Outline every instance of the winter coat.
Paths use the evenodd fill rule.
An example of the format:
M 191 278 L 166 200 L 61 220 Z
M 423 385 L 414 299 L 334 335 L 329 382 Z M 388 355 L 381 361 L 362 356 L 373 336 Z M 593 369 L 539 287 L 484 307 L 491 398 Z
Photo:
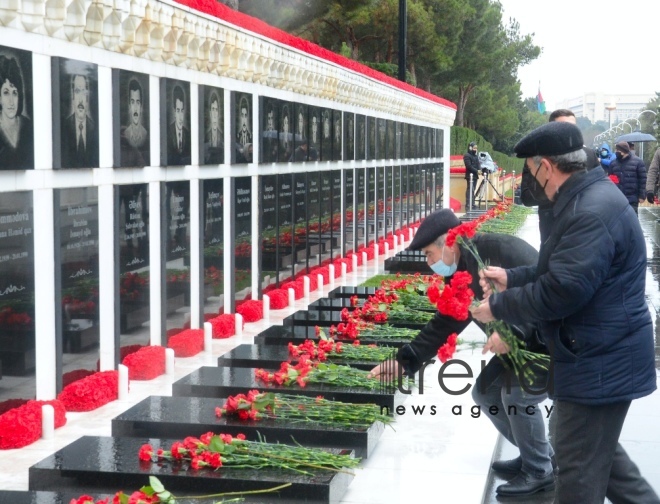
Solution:
M 481 167 L 479 159 L 477 155 L 468 150 L 468 152 L 463 156 L 464 164 L 466 169 L 465 174 L 465 179 L 468 181 L 471 173 L 473 176 L 473 181 L 477 181 L 480 171 Z
M 421 367 L 424 362 L 436 356 L 439 348 L 453 332 L 459 334 L 473 321 L 470 315 L 464 322 L 436 312 L 435 316 L 420 332 L 411 343 L 405 345 L 398 351 L 397 359 L 402 365 L 407 375 L 412 375 Z M 538 253 L 530 244 L 515 236 L 492 233 L 476 234 L 473 241 L 481 258 L 491 265 L 507 268 L 517 266 L 537 265 Z M 477 300 L 483 298 L 483 291 L 479 284 L 479 265 L 468 250 L 461 246 L 461 252 L 456 271 L 468 271 L 472 277 L 471 287 Z M 528 347 L 534 351 L 547 352 L 538 339 L 534 326 L 530 324 L 523 324 L 513 330 L 526 342 Z M 501 358 L 492 358 L 483 373 L 484 379 L 488 383 L 504 370 Z M 477 323 L 483 330 L 484 324 Z
M 658 148 L 655 153 L 652 160 L 648 170 L 646 186 L 646 193 L 651 192 L 655 194 L 658 184 L 658 179 L 660 164 L 660 148 Z
M 611 175 L 616 175 L 619 180 L 618 186 L 630 203 L 638 203 L 640 199 L 646 199 L 646 186 L 647 178 L 646 169 L 643 160 L 630 152 L 628 156 L 620 160 L 615 159 L 611 162 L 607 171 Z
M 574 174 L 560 187 L 553 206 L 554 222 L 548 239 L 542 244 L 537 267 L 507 269 L 507 290 L 490 296 L 489 303 L 494 317 L 509 323 L 538 323 L 539 334 L 551 353 L 555 388 L 550 395 L 557 399 L 584 404 L 605 404 L 632 400 L 652 393 L 656 387 L 652 320 L 645 299 L 646 245 L 637 216 L 623 195 L 605 176 L 601 167 Z
M 609 146 L 606 142 L 601 145 L 600 150 L 600 155 L 599 153 L 601 159 L 600 163 L 603 169 L 607 170 L 612 160 L 616 159 L 614 152 L 613 153 Z M 603 155 L 603 151 L 607 151 L 607 155 Z

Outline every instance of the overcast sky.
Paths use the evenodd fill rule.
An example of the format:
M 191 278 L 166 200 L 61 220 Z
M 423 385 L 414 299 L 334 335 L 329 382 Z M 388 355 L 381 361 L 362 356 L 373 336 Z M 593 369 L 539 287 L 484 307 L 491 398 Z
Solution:
M 513 17 L 520 23 L 520 34 L 533 34 L 534 43 L 543 49 L 540 57 L 531 64 L 521 68 L 519 74 L 523 98 L 536 95 L 539 85 L 548 110 L 555 108 L 555 104 L 567 98 L 577 97 L 586 92 L 601 91 L 609 95 L 635 93 L 653 93 L 660 90 L 660 62 L 657 55 L 660 48 L 660 0 L 499 0 L 503 7 L 503 22 Z

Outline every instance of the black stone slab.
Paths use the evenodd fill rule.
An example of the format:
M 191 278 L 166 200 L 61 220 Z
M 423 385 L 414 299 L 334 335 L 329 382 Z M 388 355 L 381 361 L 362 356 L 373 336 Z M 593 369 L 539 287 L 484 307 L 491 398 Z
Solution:
M 77 499 L 84 494 L 79 491 L 73 490 L 61 492 L 43 491 L 20 491 L 0 490 L 0 503 L 7 504 L 70 504 L 72 499 Z M 268 497 L 263 496 L 246 496 L 244 502 L 255 504 L 267 504 L 273 502 L 273 497 Z M 207 501 L 196 499 L 182 499 L 177 497 L 176 504 L 197 504 Z M 106 494 L 93 493 L 92 497 L 97 501 L 108 497 L 110 503 L 115 494 Z M 302 504 L 304 501 L 299 500 L 277 499 L 277 504 Z M 120 488 L 117 491 L 121 490 L 128 495 L 139 489 Z M 144 484 L 139 487 L 148 485 L 148 477 L 145 477 Z
M 402 251 L 392 257 L 385 260 L 384 266 L 385 270 L 391 273 L 412 273 L 433 274 L 433 272 L 429 265 L 427 264 L 426 257 L 422 255 L 420 251 Z
M 320 395 L 329 400 L 365 404 L 375 404 L 381 407 L 387 407 L 390 412 L 405 400 L 405 396 L 391 385 L 383 386 L 382 391 L 378 389 L 371 391 L 365 389 L 341 387 L 310 383 L 303 388 L 297 385 L 287 387 L 271 384 L 266 384 L 256 380 L 253 369 L 245 368 L 232 368 L 202 367 L 173 383 L 172 388 L 172 395 L 180 397 L 206 397 L 221 398 L 240 393 L 246 393 L 254 389 L 315 397 Z
M 372 451 L 385 427 L 381 422 L 376 422 L 368 428 L 334 428 L 316 424 L 298 423 L 285 420 L 265 419 L 257 421 L 242 421 L 236 418 L 216 417 L 214 408 L 223 406 L 226 399 L 156 396 L 150 396 L 112 420 L 112 435 L 116 437 L 149 437 L 182 438 L 189 436 L 200 436 L 207 432 L 220 432 L 235 435 L 243 432 L 248 440 L 258 441 L 260 434 L 267 442 L 290 444 L 294 442 L 307 446 L 348 449 L 352 449 L 357 457 L 367 457 Z
M 290 342 L 297 344 L 301 343 L 306 339 L 310 339 L 319 340 L 315 333 L 315 326 L 272 326 L 255 336 L 254 342 L 258 344 L 271 345 L 286 345 Z M 381 339 L 359 338 L 362 345 L 373 344 L 387 346 L 398 348 L 410 342 L 410 339 Z M 350 342 L 350 340 L 341 340 L 346 341 Z
M 218 358 L 218 366 L 223 366 L 239 368 L 252 368 L 279 369 L 281 362 L 288 361 L 296 362 L 296 359 L 290 355 L 287 347 L 283 345 L 256 345 L 242 344 Z M 357 369 L 370 370 L 380 363 L 380 361 L 359 361 L 328 357 L 328 362 L 346 365 Z
M 355 295 L 359 298 L 366 298 L 375 294 L 376 288 L 372 287 L 359 287 L 345 286 L 341 286 L 334 289 L 328 293 L 328 297 L 333 298 L 340 298 L 344 297 L 349 298 Z
M 309 311 L 303 310 L 299 310 L 283 319 L 283 326 L 311 326 L 328 327 L 332 325 L 336 325 L 342 322 L 340 311 L 336 311 L 324 310 L 326 311 L 314 310 Z M 400 322 L 388 321 L 388 324 L 394 327 L 417 329 L 421 330 L 426 324 L 417 322 Z
M 82 493 L 114 493 L 118 488 L 137 489 L 146 484 L 149 475 L 155 475 L 171 493 L 184 495 L 265 489 L 289 482 L 293 485 L 281 490 L 277 496 L 269 494 L 267 502 L 280 502 L 279 497 L 313 503 L 339 503 L 354 475 L 320 470 L 315 478 L 281 470 L 261 469 L 257 471 L 226 467 L 216 471 L 205 469 L 195 471 L 177 467 L 170 462 L 160 463 L 141 462 L 138 457 L 139 448 L 147 442 L 156 450 L 160 448 L 168 450 L 176 439 L 94 437 L 84 436 L 29 468 L 29 490 L 67 491 L 76 489 Z

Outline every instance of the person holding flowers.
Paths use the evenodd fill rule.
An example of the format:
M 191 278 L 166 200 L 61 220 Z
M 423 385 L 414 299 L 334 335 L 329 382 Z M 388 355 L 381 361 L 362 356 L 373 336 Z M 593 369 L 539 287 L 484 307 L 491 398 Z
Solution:
M 513 478 L 511 482 L 501 485 L 497 490 L 499 494 L 523 496 L 554 487 L 552 451 L 545 435 L 545 424 L 540 415 L 507 415 L 501 413 L 513 406 L 518 412 L 541 403 L 548 395 L 543 391 L 547 378 L 547 370 L 534 366 L 534 387 L 522 387 L 507 359 L 492 358 L 478 377 L 472 391 L 473 398 L 486 412 L 498 431 L 520 450 L 520 457 L 511 461 L 494 463 L 493 469 Z M 459 279 L 469 278 L 469 288 L 474 294 L 474 299 L 481 299 L 483 294 L 479 281 L 480 262 L 465 244 L 453 239 L 451 243 L 446 242 L 451 229 L 454 233 L 462 224 L 450 209 L 442 209 L 431 214 L 422 223 L 409 247 L 410 250 L 422 250 L 434 272 L 445 277 L 445 290 Z M 468 308 L 472 295 L 465 306 L 458 306 L 452 301 L 427 324 L 413 340 L 398 351 L 396 359 L 407 375 L 412 376 L 430 359 L 446 346 L 450 337 L 463 331 L 472 321 Z M 494 233 L 474 234 L 477 222 L 462 225 L 471 228 L 470 245 L 484 262 L 506 268 L 537 265 L 538 253 L 530 244 L 514 236 Z M 521 324 L 513 329 L 525 342 L 528 349 L 538 352 L 546 351 L 537 339 L 533 324 Z M 492 333 L 483 350 L 503 354 L 509 349 L 497 333 Z M 371 371 L 371 376 L 380 376 L 397 368 L 382 363 Z M 500 414 L 492 416 L 489 412 L 490 406 L 497 406 Z M 444 361 L 444 351 L 439 354 Z
M 538 264 L 524 268 L 489 267 L 484 270 L 481 283 L 487 298 L 472 310 L 473 317 L 482 322 L 497 320 L 513 323 L 535 323 L 552 356 L 554 413 L 557 417 L 554 441 L 558 471 L 555 503 L 601 504 L 607 498 L 613 503 L 660 503 L 658 497 L 618 442 L 622 427 L 632 400 L 651 394 L 656 388 L 652 321 L 645 299 L 646 245 L 637 216 L 625 197 L 599 167 L 587 170 L 582 134 L 576 126 L 566 123 L 552 122 L 535 129 L 514 147 L 517 156 L 523 158 L 553 206 L 553 227 L 541 247 Z

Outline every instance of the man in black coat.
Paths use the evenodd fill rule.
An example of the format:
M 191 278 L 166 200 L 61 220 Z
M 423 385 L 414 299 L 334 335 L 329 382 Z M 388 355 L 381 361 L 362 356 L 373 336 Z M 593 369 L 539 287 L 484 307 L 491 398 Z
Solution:
M 551 458 L 553 453 L 545 435 L 545 426 L 541 414 L 530 415 L 525 411 L 534 411 L 547 396 L 543 388 L 547 380 L 547 371 L 535 369 L 536 375 L 535 383 L 524 388 L 508 370 L 513 367 L 501 358 L 492 358 L 480 374 L 472 390 L 472 397 L 504 437 L 520 449 L 520 457 L 510 461 L 493 463 L 493 470 L 514 478 L 510 482 L 496 488 L 499 495 L 523 496 L 554 488 L 553 468 Z M 423 251 L 431 268 L 438 274 L 449 277 L 457 271 L 468 271 L 472 277 L 470 288 L 474 291 L 475 299 L 482 299 L 483 291 L 479 283 L 479 265 L 471 253 L 464 247 L 456 243 L 451 247 L 445 247 L 446 232 L 461 223 L 450 209 L 443 209 L 432 214 L 423 221 L 408 249 Z M 420 332 L 410 344 L 405 345 L 398 351 L 396 359 L 407 375 L 412 376 L 430 359 L 436 355 L 439 348 L 453 332 L 459 334 L 472 322 L 471 316 L 463 322 L 436 312 L 435 316 Z M 535 265 L 538 260 L 538 252 L 525 241 L 513 236 L 489 233 L 476 235 L 472 240 L 481 258 L 489 264 L 509 267 Z M 527 348 L 533 351 L 547 353 L 539 341 L 532 325 L 521 325 L 513 329 L 525 341 Z M 501 350 L 502 342 L 497 335 L 488 339 L 485 349 Z M 395 366 L 381 365 L 371 371 L 372 377 L 391 372 Z M 515 407 L 518 415 L 507 415 L 500 412 L 511 411 L 510 407 Z M 500 414 L 490 415 L 491 406 L 496 406 Z M 477 324 L 484 330 L 484 324 Z
M 518 268 L 487 267 L 481 282 L 487 297 L 471 314 L 481 322 L 502 320 L 511 324 L 535 323 L 552 356 L 554 413 L 557 417 L 554 447 L 558 466 L 556 503 L 602 504 L 606 496 L 614 503 L 640 503 L 659 504 L 660 500 L 618 442 L 619 436 L 631 401 L 652 393 L 656 388 L 653 346 L 653 326 L 645 298 L 646 244 L 637 218 L 627 201 L 606 177 L 600 166 L 587 171 L 582 135 L 575 125 L 556 122 L 541 126 L 522 139 L 514 148 L 519 158 L 525 158 L 531 172 L 553 205 L 552 229 L 542 244 L 537 266 Z M 499 292 L 492 293 L 488 282 L 493 282 Z
M 474 142 L 470 142 L 467 153 L 463 157 L 465 168 L 466 191 L 465 202 L 465 210 L 471 210 L 474 206 L 474 188 L 476 188 L 481 166 L 477 153 L 477 144 Z M 470 175 L 472 175 L 472 184 L 470 184 Z
M 172 103 L 174 110 L 174 121 L 168 125 L 167 132 L 167 164 L 172 166 L 183 165 L 189 165 L 191 161 L 191 141 L 190 132 L 185 123 L 186 107 L 184 91 L 181 86 L 175 84 L 172 94 Z
M 632 152 L 628 143 L 622 140 L 615 145 L 615 154 L 616 158 L 609 164 L 608 173 L 617 177 L 619 181 L 617 185 L 635 211 L 638 214 L 638 204 L 646 200 L 646 190 L 647 176 L 645 164 L 642 159 L 638 157 Z

